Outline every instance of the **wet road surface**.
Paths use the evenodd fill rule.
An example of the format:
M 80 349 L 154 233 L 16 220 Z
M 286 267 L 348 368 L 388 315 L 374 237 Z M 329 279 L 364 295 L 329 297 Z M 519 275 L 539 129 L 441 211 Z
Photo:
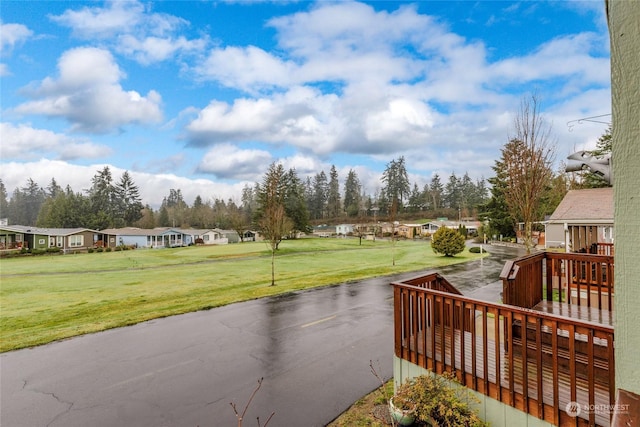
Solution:
M 256 416 L 264 423 L 272 412 L 276 413 L 268 426 L 324 426 L 378 384 L 369 367 L 371 358 L 384 379 L 392 375 L 393 338 L 391 281 L 419 275 L 415 273 L 379 278 L 236 304 L 210 310 L 146 322 L 138 325 L 80 337 L 35 348 L 6 353 L 0 356 L 0 424 L 4 427 L 73 426 L 154 426 L 236 426 L 237 421 L 230 403 L 234 402 L 241 413 L 259 378 L 264 380 L 245 417 L 244 427 L 257 426 Z M 489 247 L 493 255 L 480 261 L 437 270 L 465 294 L 499 302 L 501 288 L 497 279 L 505 260 L 521 254 L 512 249 Z

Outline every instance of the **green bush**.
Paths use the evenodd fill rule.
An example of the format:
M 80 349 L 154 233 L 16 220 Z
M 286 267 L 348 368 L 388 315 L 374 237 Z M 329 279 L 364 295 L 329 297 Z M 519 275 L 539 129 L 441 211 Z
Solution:
M 101 248 L 97 248 L 96 251 L 97 253 L 101 253 L 105 250 L 104 249 L 100 247 Z
M 57 247 L 50 247 L 52 248 L 47 248 L 47 252 L 52 254 L 56 253 L 60 253 L 61 252 L 61 248 Z
M 31 250 L 32 255 L 42 255 L 46 253 L 46 250 L 44 249 L 35 249 L 35 248 Z
M 92 248 L 88 248 L 88 253 L 93 253 L 94 251 L 94 249 Z
M 106 249 L 105 247 L 105 252 L 111 252 L 112 250 L 112 248 L 111 247 L 107 247 Z
M 432 239 L 431 246 L 435 253 L 439 253 L 444 255 L 450 257 L 462 252 L 465 248 L 465 238 L 457 230 L 441 227 L 433 234 Z
M 481 252 L 481 246 L 473 246 L 475 247 L 470 247 L 469 250 L 470 253 L 484 253 L 489 252 L 485 249 L 483 247 Z
M 470 405 L 479 402 L 466 387 L 460 386 L 454 374 L 446 372 L 440 375 L 424 375 L 414 378 L 399 386 L 396 395 L 414 403 L 416 417 L 422 422 L 434 425 L 453 427 L 485 427 L 489 425 L 480 418 L 477 412 Z

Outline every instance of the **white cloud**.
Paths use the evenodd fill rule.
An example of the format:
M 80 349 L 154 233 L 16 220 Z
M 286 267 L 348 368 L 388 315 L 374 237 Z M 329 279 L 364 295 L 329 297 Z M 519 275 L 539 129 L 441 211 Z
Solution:
M 145 65 L 167 60 L 180 53 L 198 52 L 204 49 L 208 42 L 207 38 L 200 38 L 189 40 L 183 35 L 178 36 L 177 32 L 190 24 L 187 20 L 171 15 L 150 12 L 149 8 L 137 1 L 124 1 L 120 0 L 108 2 L 106 7 L 85 7 L 79 10 L 66 10 L 63 14 L 56 16 L 49 16 L 53 21 L 72 29 L 75 36 L 90 40 L 98 39 L 103 42 L 110 43 L 117 52 L 128 56 Z
M 326 153 L 334 149 L 342 131 L 343 125 L 336 112 L 332 110 L 337 99 L 335 95 L 323 95 L 310 88 L 295 87 L 285 93 L 275 95 L 270 99 L 266 98 L 254 99 L 236 99 L 232 105 L 218 101 L 212 101 L 209 105 L 199 112 L 198 116 L 187 125 L 192 145 L 211 145 L 225 142 L 258 140 L 274 143 L 286 142 L 304 149 L 320 153 Z
M 33 36 L 33 32 L 29 28 L 22 24 L 10 23 L 7 24 L 0 22 L 0 50 L 4 54 L 8 49 L 9 53 L 16 45 L 21 43 Z
M 105 8 L 97 7 L 85 7 L 77 11 L 69 9 L 59 16 L 49 15 L 50 19 L 60 24 L 71 28 L 76 36 L 84 38 L 110 38 L 114 35 L 122 31 L 128 31 L 132 30 L 142 21 L 144 14 L 144 7 L 139 1 L 112 1 L 108 3 L 109 7 Z
M 176 38 L 168 37 L 164 38 L 156 37 L 148 37 L 140 39 L 128 34 L 122 36 L 119 40 L 117 51 L 134 58 L 140 63 L 145 65 L 166 60 L 172 57 L 178 52 L 200 51 L 205 47 L 206 43 L 205 39 L 189 40 L 182 36 Z
M 70 160 L 82 158 L 98 158 L 111 154 L 110 148 L 102 145 L 96 144 L 88 140 L 73 138 L 44 129 L 37 129 L 26 124 L 14 125 L 10 123 L 0 123 L 0 138 L 3 142 L 0 157 L 6 160 L 10 159 L 19 160 L 29 160 L 47 156 L 63 160 Z
M 610 85 L 610 63 L 608 57 L 591 56 L 590 52 L 599 47 L 601 38 L 592 33 L 581 33 L 557 38 L 542 45 L 534 52 L 528 55 L 504 60 L 491 66 L 491 79 L 499 85 L 514 82 L 521 83 L 535 81 L 547 80 L 560 77 L 573 79 L 573 84 L 587 85 L 591 84 Z
M 292 75 L 296 67 L 293 63 L 284 61 L 254 46 L 249 46 L 245 48 L 236 47 L 216 48 L 211 50 L 205 61 L 193 70 L 201 79 L 217 81 L 226 86 L 238 88 L 248 92 L 254 92 L 261 87 L 286 86 L 292 84 Z
M 159 123 L 162 118 L 160 95 L 155 91 L 149 91 L 144 97 L 135 91 L 125 91 L 118 82 L 124 75 L 111 55 L 107 50 L 96 48 L 76 48 L 65 52 L 58 61 L 59 78 L 46 77 L 36 88 L 25 88 L 24 93 L 35 100 L 16 106 L 15 111 L 22 114 L 41 114 L 51 117 L 61 117 L 72 123 L 74 129 L 91 132 L 108 132 L 125 125 L 135 123 L 142 124 Z
M 229 47 L 214 49 L 196 71 L 202 78 L 215 80 L 224 85 L 243 90 L 255 97 L 238 99 L 231 104 L 214 99 L 186 128 L 192 145 L 209 145 L 224 142 L 258 141 L 290 144 L 304 151 L 324 155 L 331 153 L 391 154 L 441 144 L 469 144 L 469 138 L 479 140 L 476 122 L 491 123 L 493 115 L 516 106 L 521 93 L 512 91 L 515 84 L 523 93 L 531 90 L 530 83 L 542 79 L 562 78 L 561 84 L 568 95 L 579 93 L 585 86 L 605 84 L 608 76 L 606 62 L 588 54 L 600 43 L 593 34 L 581 34 L 550 41 L 531 54 L 494 63 L 489 62 L 487 49 L 483 42 L 468 41 L 431 17 L 418 14 L 414 7 L 401 7 L 395 12 L 376 12 L 371 6 L 358 3 L 320 3 L 311 10 L 273 19 L 267 24 L 277 30 L 278 56 L 255 47 Z M 506 125 L 501 125 L 494 133 L 506 134 Z M 432 105 L 445 105 L 445 112 L 439 112 Z M 577 76 L 581 78 L 567 82 L 566 77 Z M 297 99 L 294 94 L 304 93 L 305 98 Z M 555 86 L 550 93 L 557 96 L 558 90 Z M 270 92 L 273 87 L 283 88 L 278 92 Z M 472 120 L 471 124 L 455 120 Z
M 272 155 L 267 151 L 255 149 L 243 149 L 231 144 L 221 144 L 216 146 L 207 152 L 198 166 L 199 172 L 212 174 L 219 178 L 230 178 L 242 180 L 246 180 L 259 181 L 262 172 L 265 166 L 272 162 Z
M 64 188 L 68 185 L 76 192 L 81 192 L 91 186 L 91 180 L 98 170 L 102 170 L 105 166 L 109 167 L 114 178 L 118 179 L 125 170 L 112 165 L 104 164 L 96 164 L 85 166 L 72 164 L 64 161 L 42 159 L 34 162 L 3 162 L 0 171 L 0 177 L 8 192 L 12 193 L 15 188 L 23 187 L 29 177 L 42 186 L 50 182 L 51 178 L 55 178 L 58 184 Z M 143 203 L 151 205 L 155 209 L 159 208 L 164 197 L 168 195 L 170 189 L 180 189 L 186 202 L 191 205 L 198 194 L 206 201 L 218 198 L 225 200 L 238 197 L 241 193 L 243 187 L 248 182 L 240 182 L 233 184 L 226 184 L 203 179 L 193 179 L 170 174 L 153 174 L 133 171 L 129 171 L 134 182 L 139 188 Z

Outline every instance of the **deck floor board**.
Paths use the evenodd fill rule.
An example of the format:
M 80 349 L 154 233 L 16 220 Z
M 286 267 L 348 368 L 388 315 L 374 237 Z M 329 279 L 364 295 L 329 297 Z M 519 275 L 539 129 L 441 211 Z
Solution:
M 403 345 L 421 356 L 433 359 L 437 362 L 453 367 L 458 371 L 475 376 L 479 382 L 484 380 L 484 357 L 482 332 L 475 334 L 475 359 L 476 369 L 473 373 L 473 334 L 469 331 L 454 330 L 453 349 L 455 363 L 452 363 L 451 338 L 451 328 L 445 327 L 444 352 L 441 345 L 442 339 L 439 327 L 433 331 L 429 327 L 404 341 Z M 492 384 L 498 384 L 497 378 L 499 374 L 499 383 L 504 390 L 510 390 L 509 377 L 510 368 L 508 351 L 500 344 L 496 353 L 495 330 L 494 319 L 490 318 L 487 321 L 487 381 Z M 530 356 L 526 358 L 527 396 L 538 401 L 538 396 L 542 393 L 544 403 L 553 406 L 554 395 L 553 364 L 543 360 L 540 371 L 542 382 L 538 387 L 538 361 Z M 574 401 L 585 405 L 589 400 L 588 381 L 584 378 L 576 378 L 576 396 L 572 400 L 570 377 L 569 372 L 558 371 L 558 394 L 559 408 L 564 409 L 569 402 Z M 521 345 L 514 344 L 513 388 L 515 393 L 523 395 L 525 380 L 525 363 Z M 603 383 L 596 381 L 593 392 L 595 404 L 606 408 L 609 404 L 609 390 Z M 605 426 L 610 425 L 609 414 L 595 413 L 596 425 Z M 499 342 L 504 344 L 504 322 L 500 322 L 499 334 L 500 338 Z M 477 318 L 476 329 L 482 329 L 482 320 Z M 432 336 L 435 332 L 435 358 L 433 353 Z M 588 419 L 588 415 L 583 412 L 579 417 Z M 423 343 L 423 336 L 426 336 L 426 349 Z M 464 368 L 461 360 L 464 352 Z

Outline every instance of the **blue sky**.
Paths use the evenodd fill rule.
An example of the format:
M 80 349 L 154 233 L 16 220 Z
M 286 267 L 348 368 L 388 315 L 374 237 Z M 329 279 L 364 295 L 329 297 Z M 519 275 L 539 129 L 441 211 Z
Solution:
M 24 186 L 29 176 L 45 187 L 53 176 L 62 186 L 71 185 L 76 192 L 87 188 L 96 171 L 109 164 L 116 179 L 127 169 L 140 189 L 145 202 L 157 207 L 170 188 L 181 189 L 188 204 L 197 196 L 238 200 L 244 185 L 260 181 L 269 164 L 277 160 L 304 178 L 336 166 L 341 180 L 353 168 L 370 195 L 380 187 L 380 177 L 388 162 L 404 155 L 411 181 L 423 186 L 437 173 L 445 179 L 452 173 L 478 179 L 492 176 L 491 168 L 513 129 L 513 119 L 523 97 L 535 92 L 541 101 L 544 117 L 553 127 L 558 162 L 574 151 L 593 148 L 607 125 L 588 122 L 569 127 L 568 121 L 611 113 L 608 34 L 602 1 L 525 1 L 315 2 L 204 1 L 129 1 L 3 1 L 1 6 L 1 125 L 0 177 L 9 191 Z

